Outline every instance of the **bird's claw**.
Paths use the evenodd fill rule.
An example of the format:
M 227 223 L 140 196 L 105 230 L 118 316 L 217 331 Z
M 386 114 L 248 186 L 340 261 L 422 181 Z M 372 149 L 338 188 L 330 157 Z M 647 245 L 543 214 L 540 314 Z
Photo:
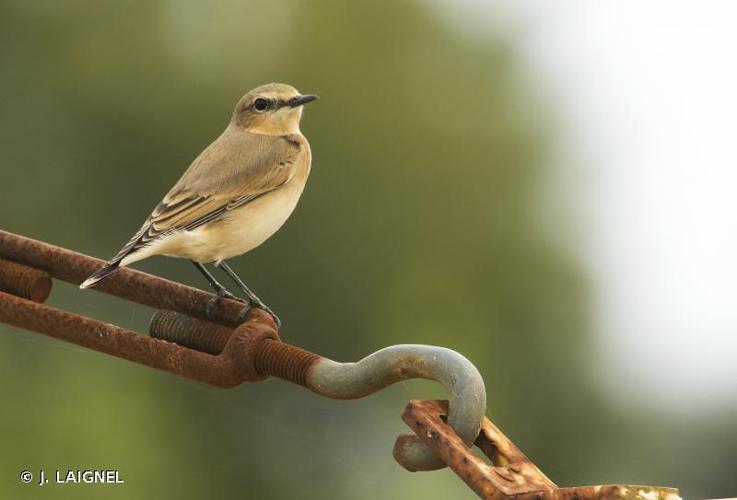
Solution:
M 282 323 L 279 317 L 265 304 L 259 300 L 260 301 L 254 301 L 249 305 L 257 307 L 263 310 L 269 314 L 273 319 L 278 329 L 282 327 Z
M 226 298 L 247 304 L 240 312 L 237 317 L 237 321 L 241 323 L 245 321 L 245 317 L 249 310 L 254 306 L 259 308 L 271 315 L 278 329 L 283 325 L 279 317 L 265 304 L 259 300 L 257 301 L 251 301 L 234 295 L 226 290 L 223 289 L 218 291 L 212 299 L 207 303 L 206 310 L 206 314 L 208 318 L 211 318 L 219 300 L 223 298 Z
M 278 331 L 281 328 L 282 324 L 281 320 L 280 319 L 276 314 L 269 310 L 267 310 L 272 317 L 276 325 Z
M 237 317 L 237 321 L 240 323 L 244 322 L 247 314 L 253 306 L 261 309 L 268 313 L 273 319 L 278 329 L 281 327 L 282 323 L 279 317 L 267 306 L 261 302 L 251 301 L 243 301 L 247 303 L 246 307 L 243 308 Z
M 208 318 L 212 318 L 213 313 L 216 307 L 218 302 L 223 298 L 225 298 L 244 303 L 248 304 L 248 300 L 236 296 L 224 289 L 217 291 L 214 297 L 208 301 L 206 308 L 206 314 Z M 244 310 L 247 312 L 248 309 L 250 309 L 250 303 Z M 241 315 L 245 316 L 245 313 L 242 312 L 239 316 L 239 320 Z
M 249 302 L 246 299 L 236 296 L 230 292 L 224 289 L 223 289 L 216 294 L 216 299 L 223 298 L 225 298 L 245 303 Z

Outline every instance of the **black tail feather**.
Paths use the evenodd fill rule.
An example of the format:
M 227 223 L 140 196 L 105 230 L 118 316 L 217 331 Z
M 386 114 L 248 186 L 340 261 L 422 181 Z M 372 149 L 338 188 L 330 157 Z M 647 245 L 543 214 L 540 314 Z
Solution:
M 107 263 L 95 272 L 83 282 L 80 286 L 81 289 L 89 288 L 94 286 L 101 281 L 111 274 L 119 268 L 119 261 L 112 261 Z

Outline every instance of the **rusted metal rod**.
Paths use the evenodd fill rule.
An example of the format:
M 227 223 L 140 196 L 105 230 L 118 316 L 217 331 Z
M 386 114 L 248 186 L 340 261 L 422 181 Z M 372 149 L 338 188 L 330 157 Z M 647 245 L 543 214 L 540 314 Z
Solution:
M 202 319 L 207 319 L 227 325 L 236 326 L 241 323 L 244 304 L 237 301 L 226 299 L 219 300 L 210 317 L 206 313 L 207 302 L 212 299 L 213 294 L 188 286 L 127 268 L 122 268 L 111 275 L 92 290 L 108 293 L 121 298 L 159 309 L 178 311 Z M 52 277 L 75 284 L 79 284 L 103 264 L 102 260 L 46 243 L 0 230 L 0 258 L 8 259 L 49 273 Z
M 144 336 L 114 325 L 0 292 L 0 321 L 142 364 L 220 387 L 232 387 L 246 381 L 259 381 L 269 376 L 275 376 L 301 385 L 318 394 L 335 399 L 350 399 L 363 397 L 398 381 L 420 377 L 440 381 L 449 391 L 454 405 L 449 420 L 469 445 L 475 438 L 486 407 L 483 381 L 474 366 L 454 351 L 435 347 L 403 345 L 386 348 L 356 363 L 338 363 L 297 347 L 280 342 L 269 315 L 258 309 L 250 310 L 248 320 L 233 332 L 219 355 L 215 356 L 156 338 Z M 437 456 L 414 436 L 399 436 L 394 456 L 407 470 L 431 470 L 445 467 L 444 463 L 438 461 Z M 171 320 L 172 325 L 182 324 Z M 155 321 L 154 326 L 163 324 Z
M 121 327 L 8 294 L 0 291 L 0 321 L 98 351 L 209 384 L 225 388 L 233 387 L 245 381 L 259 381 L 267 378 L 253 369 L 254 346 L 265 338 L 278 338 L 269 315 L 256 308 L 249 312 L 249 320 L 234 331 L 231 340 L 221 354 L 217 356 L 182 347 L 173 343 L 139 334 Z
M 273 376 L 304 386 L 313 392 L 332 399 L 355 399 L 364 397 L 399 381 L 421 378 L 437 381 L 445 387 L 450 398 L 449 424 L 467 445 L 471 445 L 478 434 L 486 406 L 486 395 L 483 379 L 473 364 L 457 352 L 440 347 L 421 345 L 396 345 L 378 351 L 355 363 L 340 363 L 291 345 L 273 340 L 266 340 L 257 345 L 254 359 L 256 371 L 264 375 Z M 220 336 L 213 325 L 176 314 L 158 312 L 149 331 L 154 336 L 193 347 L 194 332 L 218 334 L 220 342 L 227 342 L 227 336 Z M 411 471 L 434 470 L 448 466 L 414 435 L 403 435 L 397 439 L 394 456 L 401 465 Z
M 134 332 L 106 323 L 51 307 L 37 306 L 20 298 L 7 295 L 0 305 L 0 320 L 100 351 L 221 387 L 230 387 L 245 381 L 257 381 L 271 375 L 300 384 L 321 395 L 338 399 L 360 398 L 399 381 L 414 378 L 427 378 L 441 382 L 451 395 L 450 423 L 469 445 L 475 437 L 485 410 L 485 392 L 482 379 L 475 367 L 462 356 L 450 350 L 429 346 L 395 346 L 384 349 L 356 363 L 339 363 L 282 342 L 261 342 L 264 338 L 279 339 L 273 321 L 256 312 L 231 336 L 222 328 L 187 317 L 178 317 L 171 312 L 161 313 L 153 319 L 152 330 L 175 330 L 188 338 L 173 339 L 189 348 L 138 335 Z M 129 269 L 121 269 L 100 285 L 101 291 L 160 309 L 170 309 L 192 316 L 203 318 L 212 294 Z M 52 245 L 0 231 L 0 256 L 48 271 L 54 277 L 77 284 L 84 280 L 102 261 Z M 401 445 L 395 455 L 401 464 L 409 470 L 434 470 L 445 466 L 416 436 L 400 436 Z M 215 320 L 228 325 L 236 325 L 244 305 L 235 301 L 221 301 Z M 204 333 L 216 334 L 218 338 L 203 340 Z M 214 354 L 222 350 L 216 357 L 194 349 L 203 349 Z M 253 335 L 251 330 L 258 331 L 262 335 Z
M 433 470 L 449 465 L 484 500 L 624 499 L 637 498 L 677 500 L 677 489 L 619 485 L 558 488 L 541 472 L 484 416 L 486 400 L 483 380 L 473 364 L 456 352 L 441 347 L 417 345 L 397 345 L 380 350 L 355 363 L 339 363 L 280 341 L 272 316 L 257 308 L 249 310 L 237 301 L 221 300 L 208 319 L 206 311 L 213 294 L 130 269 L 121 269 L 100 285 L 98 290 L 159 309 L 150 324 L 151 338 L 111 324 L 39 303 L 48 298 L 52 277 L 78 284 L 96 269 L 103 261 L 51 245 L 0 230 L 0 321 L 155 368 L 220 387 L 232 387 L 244 382 L 256 382 L 272 376 L 299 384 L 318 394 L 335 399 L 350 399 L 363 397 L 399 381 L 415 378 L 424 378 L 440 382 L 450 394 L 450 403 L 412 401 L 402 417 L 417 435 L 399 436 L 393 449 L 396 460 L 408 470 Z M 474 442 L 491 460 L 491 466 L 485 463 L 469 450 Z
M 247 321 L 231 333 L 226 327 L 211 324 L 172 312 L 158 312 L 151 323 L 151 333 L 169 335 L 170 339 L 195 347 L 203 345 L 213 352 L 222 351 L 216 356 L 157 338 L 144 336 L 123 328 L 6 293 L 0 291 L 0 321 L 155 368 L 220 387 L 233 387 L 245 381 L 255 381 L 274 376 L 299 384 L 318 394 L 335 399 L 350 399 L 363 397 L 398 381 L 421 377 L 440 381 L 452 395 L 455 413 L 448 418 L 469 445 L 475 439 L 485 408 L 483 381 L 474 366 L 460 355 L 449 350 L 430 346 L 403 345 L 386 348 L 356 363 L 338 363 L 297 347 L 280 342 L 269 315 L 258 309 L 250 311 Z M 395 447 L 395 458 L 409 470 L 430 470 L 444 467 L 435 454 L 414 436 L 400 436 Z M 200 337 L 213 333 L 218 334 L 209 341 Z

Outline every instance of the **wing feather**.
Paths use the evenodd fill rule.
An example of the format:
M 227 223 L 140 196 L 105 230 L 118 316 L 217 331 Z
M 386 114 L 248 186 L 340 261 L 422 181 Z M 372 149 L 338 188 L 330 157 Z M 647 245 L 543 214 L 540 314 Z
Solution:
M 110 262 L 117 263 L 130 254 L 144 247 L 153 241 L 171 232 L 182 230 L 189 231 L 218 220 L 231 211 L 242 207 L 256 199 L 285 185 L 293 176 L 295 160 L 301 148 L 294 140 L 286 140 L 282 137 L 262 136 L 240 132 L 236 135 L 226 132 L 199 156 L 163 200 L 153 211 L 141 228 Z

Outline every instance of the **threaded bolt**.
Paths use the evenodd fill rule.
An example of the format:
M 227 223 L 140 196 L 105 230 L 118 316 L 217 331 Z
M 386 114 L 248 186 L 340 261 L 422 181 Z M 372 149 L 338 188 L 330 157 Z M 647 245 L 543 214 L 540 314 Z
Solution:
M 153 337 L 175 343 L 182 346 L 215 355 L 221 354 L 229 338 L 233 334 L 233 329 L 217 324 L 201 320 L 173 311 L 159 310 L 152 317 L 149 328 L 149 333 Z
M 318 355 L 295 346 L 271 339 L 265 339 L 258 344 L 254 358 L 254 366 L 257 372 L 262 375 L 273 376 L 307 387 L 307 377 L 309 369 L 313 364 L 322 358 Z
M 52 287 L 52 280 L 49 273 L 8 260 L 0 259 L 0 290 L 35 302 L 42 303 L 48 298 Z

